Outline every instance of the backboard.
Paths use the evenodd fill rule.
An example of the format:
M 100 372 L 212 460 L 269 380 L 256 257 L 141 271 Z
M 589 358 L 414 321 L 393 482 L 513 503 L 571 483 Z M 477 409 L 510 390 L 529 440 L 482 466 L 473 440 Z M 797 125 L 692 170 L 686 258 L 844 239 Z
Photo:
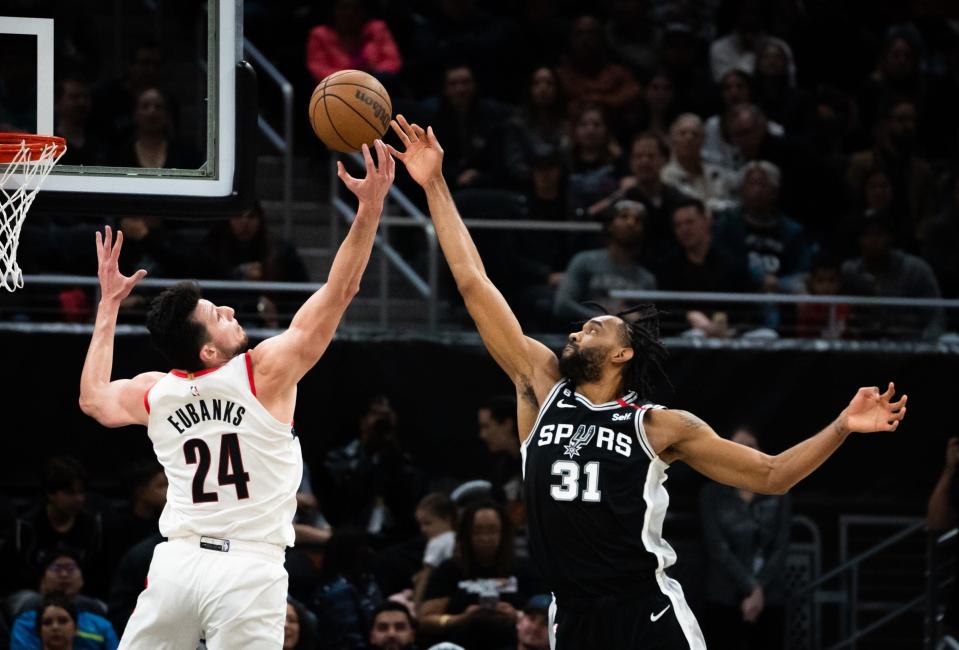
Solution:
M 0 131 L 62 135 L 67 140 L 68 152 L 46 180 L 32 210 L 73 213 L 198 214 L 235 211 L 250 201 L 256 128 L 256 84 L 252 69 L 242 61 L 242 0 L 71 0 L 8 0 L 0 17 Z

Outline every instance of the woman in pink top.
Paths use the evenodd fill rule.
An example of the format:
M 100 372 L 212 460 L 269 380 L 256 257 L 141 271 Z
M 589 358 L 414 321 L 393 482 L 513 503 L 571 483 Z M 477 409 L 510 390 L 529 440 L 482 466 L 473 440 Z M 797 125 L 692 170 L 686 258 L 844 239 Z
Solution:
M 338 0 L 334 6 L 332 26 L 320 25 L 311 30 L 307 46 L 307 67 L 317 82 L 334 72 L 345 69 L 359 69 L 375 75 L 382 73 L 395 74 L 402 68 L 401 56 L 388 26 L 381 20 L 367 20 L 366 13 L 362 0 Z

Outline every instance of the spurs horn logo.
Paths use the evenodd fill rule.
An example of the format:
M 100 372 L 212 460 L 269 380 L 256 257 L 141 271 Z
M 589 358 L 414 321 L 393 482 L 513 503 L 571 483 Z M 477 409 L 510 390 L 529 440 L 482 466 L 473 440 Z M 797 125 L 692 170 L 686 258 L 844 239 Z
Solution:
M 580 450 L 592 440 L 596 432 L 597 427 L 593 425 L 587 428 L 586 425 L 579 425 L 576 431 L 570 439 L 570 441 L 565 447 L 564 455 L 568 455 L 571 459 L 579 455 Z

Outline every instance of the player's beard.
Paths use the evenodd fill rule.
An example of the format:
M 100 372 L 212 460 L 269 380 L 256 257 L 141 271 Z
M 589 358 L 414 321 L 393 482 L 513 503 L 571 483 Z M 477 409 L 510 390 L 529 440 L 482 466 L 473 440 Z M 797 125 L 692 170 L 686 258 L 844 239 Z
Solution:
M 560 356 L 559 369 L 562 376 L 567 378 L 575 385 L 587 384 L 598 381 L 602 376 L 602 372 L 606 350 L 594 347 L 586 349 L 571 346 L 569 354 L 564 353 Z

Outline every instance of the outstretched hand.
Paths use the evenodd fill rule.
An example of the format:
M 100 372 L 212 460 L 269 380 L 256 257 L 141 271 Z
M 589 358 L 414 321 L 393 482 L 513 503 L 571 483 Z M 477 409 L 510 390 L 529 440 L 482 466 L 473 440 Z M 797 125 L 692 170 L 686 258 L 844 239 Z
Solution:
M 391 127 L 403 143 L 404 151 L 400 151 L 390 146 L 389 150 L 392 155 L 404 163 L 410 175 L 419 185 L 424 186 L 431 180 L 442 177 L 443 150 L 433 132 L 432 127 L 428 127 L 425 131 L 418 124 L 409 124 L 402 115 L 397 115 L 396 120 L 391 120 Z
M 897 402 L 892 402 L 895 392 L 894 384 L 890 382 L 886 391 L 880 394 L 878 387 L 868 387 L 860 388 L 850 403 L 844 411 L 842 417 L 845 421 L 845 429 L 850 432 L 865 433 L 883 431 L 894 431 L 905 416 L 908 396 L 904 395 Z
M 354 178 L 346 172 L 344 165 L 339 160 L 337 164 L 337 172 L 339 177 L 350 191 L 363 203 L 382 205 L 393 182 L 395 171 L 395 162 L 387 150 L 386 146 L 380 139 L 376 139 L 374 145 L 377 160 L 375 165 L 368 145 L 362 144 L 362 154 L 365 162 L 366 176 L 361 179 Z
M 123 231 L 117 231 L 115 242 L 113 239 L 111 226 L 106 226 L 104 233 L 97 231 L 96 235 L 98 266 L 98 275 L 100 283 L 101 299 L 119 305 L 131 292 L 134 286 L 148 274 L 146 270 L 140 269 L 131 276 L 125 276 L 119 271 L 118 263 L 123 241 Z

